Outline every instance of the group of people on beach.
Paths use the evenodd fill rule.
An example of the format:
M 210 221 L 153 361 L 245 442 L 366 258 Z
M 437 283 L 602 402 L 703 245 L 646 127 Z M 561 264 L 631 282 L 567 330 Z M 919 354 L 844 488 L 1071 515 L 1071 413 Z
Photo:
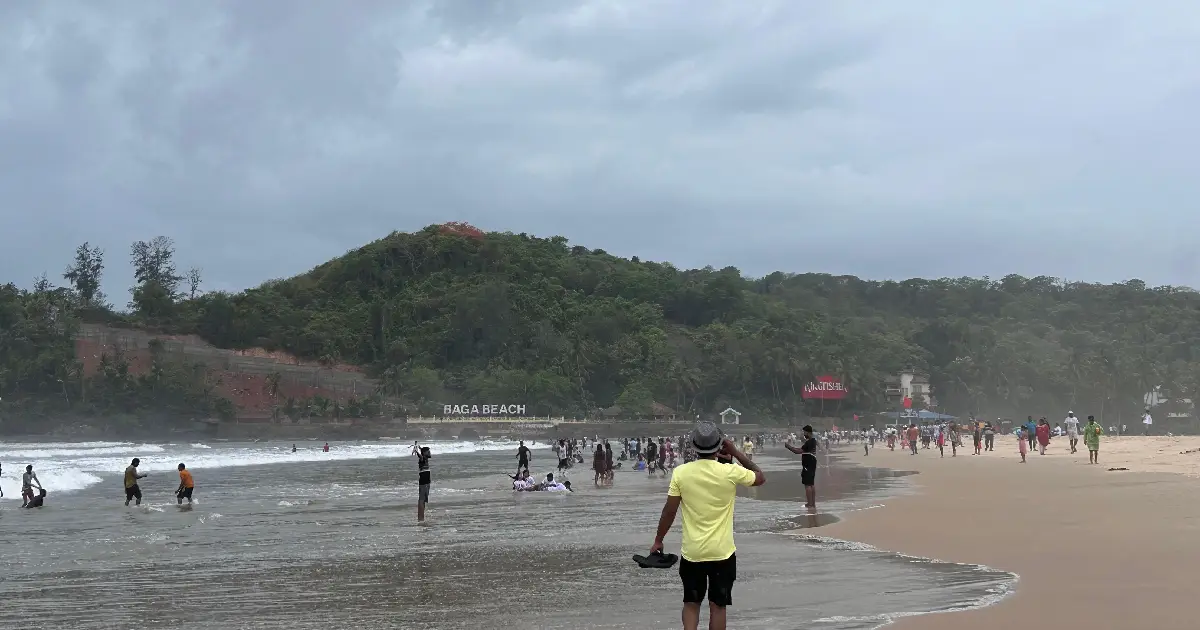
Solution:
M 1065 435 L 1069 441 L 1070 453 L 1075 454 L 1081 434 L 1089 455 L 1089 464 L 1098 464 L 1099 444 L 1104 431 L 1091 414 L 1087 418 L 1087 422 L 1081 428 L 1079 419 L 1070 410 L 1060 429 L 1053 432 L 1046 418 L 1042 417 L 1035 423 L 1032 416 L 1028 416 L 1027 421 L 1015 430 L 1018 442 L 1018 448 L 1021 458 L 1021 463 L 1026 463 L 1027 453 L 1035 448 L 1042 455 L 1046 455 L 1046 449 L 1050 442 L 1052 435 Z
M 34 466 L 27 464 L 21 480 L 22 492 L 22 508 L 36 508 L 43 507 L 47 493 L 34 471 Z M 130 465 L 126 467 L 124 474 L 125 506 L 129 506 L 132 501 L 136 506 L 140 506 L 142 499 L 142 493 L 138 482 L 149 475 L 139 472 L 140 458 L 133 458 Z M 191 472 L 187 470 L 184 463 L 179 463 L 177 467 L 180 479 L 180 483 L 175 492 L 178 504 L 182 505 L 185 499 L 189 505 L 193 503 L 194 481 Z M 0 497 L 4 496 L 0 490 Z
M 22 508 L 35 508 L 42 507 L 47 493 L 33 469 L 33 465 L 27 465 L 21 478 Z M 3 491 L 0 489 L 0 497 L 3 497 Z M 36 487 L 37 493 L 34 492 Z
M 133 458 L 130 465 L 124 470 L 125 505 L 129 506 L 132 500 L 135 506 L 141 506 L 142 496 L 139 480 L 147 477 L 148 473 L 141 473 L 138 468 L 141 462 L 139 458 Z M 193 502 L 193 496 L 195 485 L 193 476 L 184 463 L 179 463 L 177 467 L 180 483 L 174 493 L 177 499 L 177 503 L 182 505 L 185 499 L 190 506 Z
M 963 446 L 963 434 L 969 432 L 973 439 L 973 455 L 980 455 L 995 449 L 995 437 L 999 432 L 991 422 L 979 421 L 972 416 L 965 427 L 953 421 L 917 426 L 914 422 L 905 427 L 886 427 L 882 434 L 888 448 L 894 451 L 898 443 L 901 449 L 915 455 L 922 449 L 936 448 L 943 458 L 949 445 L 951 457 L 956 457 L 958 448 Z M 1027 453 L 1035 450 L 1044 456 L 1053 436 L 1064 436 L 1068 438 L 1072 455 L 1076 452 L 1081 438 L 1089 453 L 1089 463 L 1098 463 L 1099 444 L 1104 431 L 1091 414 L 1083 425 L 1073 411 L 1069 411 L 1065 420 L 1056 427 L 1051 427 L 1045 416 L 1036 421 L 1029 415 L 1027 421 L 1017 426 L 1012 433 L 1017 439 L 1021 463 L 1026 462 Z M 879 433 L 873 427 L 865 430 L 833 433 L 840 439 L 848 433 L 852 442 L 856 437 L 863 440 L 864 455 L 868 455 Z

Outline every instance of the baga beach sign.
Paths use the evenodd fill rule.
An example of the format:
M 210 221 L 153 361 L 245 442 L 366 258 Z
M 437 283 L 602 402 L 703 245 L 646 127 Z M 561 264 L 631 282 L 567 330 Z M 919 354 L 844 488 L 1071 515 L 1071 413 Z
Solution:
M 526 404 L 489 404 L 475 405 L 444 405 L 444 416 L 522 416 L 526 414 Z

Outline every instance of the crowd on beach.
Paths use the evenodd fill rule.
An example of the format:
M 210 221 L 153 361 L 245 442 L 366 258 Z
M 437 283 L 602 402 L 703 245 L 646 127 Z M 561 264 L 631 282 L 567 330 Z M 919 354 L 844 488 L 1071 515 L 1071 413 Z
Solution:
M 615 478 L 615 471 L 629 464 L 631 471 L 644 472 L 649 476 L 665 476 L 680 464 L 694 461 L 696 457 L 694 448 L 685 436 L 627 437 L 616 440 L 597 438 L 558 439 L 550 445 L 556 461 L 556 471 L 560 477 L 577 464 L 585 464 L 590 456 L 594 486 L 611 485 Z M 538 483 L 533 481 L 528 469 L 532 452 L 521 440 L 517 453 L 517 475 L 511 475 L 515 490 L 539 490 Z M 741 440 L 742 450 L 752 457 L 755 449 L 762 449 L 766 444 L 777 445 L 780 437 L 776 434 L 760 434 L 752 436 L 748 435 Z M 552 480 L 554 473 L 548 473 L 545 479 Z M 614 451 L 614 440 L 620 450 Z
M 955 421 L 888 426 L 880 431 L 873 427 L 856 430 L 833 430 L 822 433 L 826 447 L 845 441 L 849 443 L 861 441 L 864 455 L 869 455 L 877 440 L 882 440 L 893 452 L 897 446 L 915 456 L 922 450 L 936 449 L 941 457 L 945 457 L 948 448 L 952 457 L 956 457 L 966 435 L 971 435 L 973 447 L 972 454 L 978 455 L 995 450 L 996 437 L 1003 434 L 1002 430 L 991 422 L 978 420 L 973 416 L 962 425 Z M 1044 456 L 1053 437 L 1066 437 L 1069 441 L 1070 453 L 1076 453 L 1081 440 L 1089 453 L 1089 463 L 1098 464 L 1101 438 L 1107 433 L 1120 435 L 1128 430 L 1124 424 L 1119 428 L 1111 425 L 1106 432 L 1091 414 L 1084 423 L 1073 411 L 1068 411 L 1066 418 L 1052 427 L 1045 417 L 1036 420 L 1030 415 L 1024 423 L 1015 426 L 1009 435 L 1016 438 L 1018 451 L 1024 464 L 1028 454 L 1035 451 Z M 1148 409 L 1142 417 L 1143 433 L 1149 435 L 1154 420 Z

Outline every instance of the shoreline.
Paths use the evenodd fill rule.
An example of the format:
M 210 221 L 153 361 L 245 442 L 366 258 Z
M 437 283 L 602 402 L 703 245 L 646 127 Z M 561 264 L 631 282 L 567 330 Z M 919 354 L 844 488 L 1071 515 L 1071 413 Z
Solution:
M 1200 451 L 1200 437 L 1126 437 L 1108 440 L 1101 445 L 1101 465 L 1088 465 L 1086 450 L 1070 455 L 1065 440 L 1054 440 L 1044 456 L 1031 453 L 1026 464 L 1020 464 L 1013 437 L 1003 435 L 993 452 L 974 457 L 969 449 L 960 449 L 959 456 L 940 458 L 935 450 L 922 450 L 918 456 L 876 447 L 868 457 L 851 445 L 838 450 L 836 455 L 853 464 L 919 472 L 911 479 L 915 492 L 884 499 L 881 508 L 866 510 L 821 528 L 821 535 L 911 557 L 986 567 L 1018 576 L 1010 593 L 987 605 L 963 610 L 894 616 L 891 627 L 901 630 L 947 630 L 969 626 L 975 630 L 1086 627 L 1170 630 L 1196 627 L 1192 618 L 1194 570 L 1185 552 L 1200 531 L 1200 489 L 1191 478 L 1200 472 Z M 812 535 L 800 529 L 794 535 Z

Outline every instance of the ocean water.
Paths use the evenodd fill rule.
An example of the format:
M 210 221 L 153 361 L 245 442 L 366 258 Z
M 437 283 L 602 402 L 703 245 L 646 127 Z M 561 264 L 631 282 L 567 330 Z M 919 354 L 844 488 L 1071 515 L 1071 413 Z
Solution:
M 359 629 L 573 628 L 679 628 L 680 588 L 675 570 L 639 569 L 629 558 L 650 545 L 668 480 L 619 470 L 613 488 L 596 488 L 582 465 L 568 473 L 576 493 L 512 493 L 506 473 L 515 470 L 515 442 L 432 442 L 434 488 L 424 527 L 415 524 L 416 464 L 407 442 L 332 443 L 328 454 L 316 442 L 286 443 L 0 443 L 5 500 L 0 500 L 0 598 L 0 628 L 133 628 L 258 629 L 355 627 Z M 1015 576 L 987 568 L 906 557 L 820 536 L 820 525 L 869 509 L 908 487 L 902 475 L 881 469 L 829 466 L 819 472 L 820 512 L 810 515 L 796 499 L 801 495 L 796 458 L 771 452 L 757 457 L 770 476 L 767 486 L 745 490 L 737 505 L 738 576 L 730 618 L 734 628 L 824 628 L 844 630 L 878 627 L 894 617 L 986 605 L 1004 595 Z M 43 509 L 19 509 L 19 472 L 32 463 L 50 494 Z M 143 506 L 125 508 L 121 473 L 132 457 L 141 457 Z M 173 495 L 180 461 L 194 472 L 197 503 L 190 509 L 177 507 Z M 552 470 L 554 457 L 535 443 L 532 470 L 539 475 Z M 668 550 L 678 550 L 678 524 L 667 540 Z

